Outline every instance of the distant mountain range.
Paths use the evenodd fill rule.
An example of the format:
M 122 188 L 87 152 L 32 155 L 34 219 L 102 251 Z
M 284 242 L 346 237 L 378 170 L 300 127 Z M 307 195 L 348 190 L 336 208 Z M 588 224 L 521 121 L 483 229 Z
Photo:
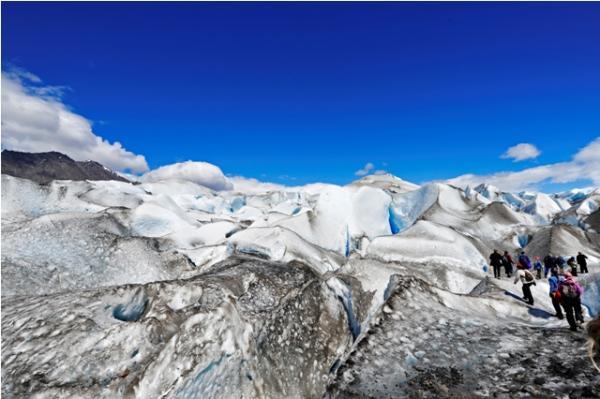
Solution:
M 57 152 L 52 152 L 32 153 L 4 150 L 1 157 L 1 173 L 13 176 L 28 179 L 40 183 L 48 183 L 54 180 L 71 180 L 75 181 L 90 180 L 114 180 L 128 182 L 128 180 L 95 161 L 76 161 L 61 153 Z

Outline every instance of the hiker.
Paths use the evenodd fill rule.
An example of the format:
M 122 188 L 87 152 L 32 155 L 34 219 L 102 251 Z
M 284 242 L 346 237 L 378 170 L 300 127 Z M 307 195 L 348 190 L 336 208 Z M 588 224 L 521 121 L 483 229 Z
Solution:
M 518 263 L 520 263 L 524 268 L 525 269 L 531 269 L 532 267 L 530 258 L 526 255 L 524 251 L 521 251 L 521 252 L 518 258 Z
M 573 275 L 571 276 L 576 276 L 578 275 L 577 264 L 574 257 L 571 257 L 567 262 L 568 267 L 569 265 L 569 272 Z
M 536 272 L 536 279 L 541 279 L 542 269 L 542 264 L 539 256 L 536 256 L 535 258 L 534 269 Z
M 560 293 L 558 292 L 561 279 L 558 274 L 558 270 L 556 267 L 551 269 L 551 275 L 548 280 L 549 284 L 549 293 L 551 298 L 552 304 L 556 312 L 555 317 L 562 320 L 564 317 L 560 303 Z
M 578 252 L 577 259 L 577 263 L 579 264 L 581 271 L 581 273 L 588 273 L 587 262 L 587 256 L 583 254 L 580 252 Z
M 520 263 L 517 266 L 517 271 L 514 283 L 515 285 L 519 280 L 522 282 L 523 300 L 527 301 L 529 305 L 534 305 L 534 299 L 531 292 L 531 286 L 536 285 L 534 276 Z
M 561 256 L 557 256 L 556 258 L 556 262 L 557 266 L 561 269 L 564 269 L 565 265 L 565 261 L 563 257 Z
M 544 278 L 548 278 L 548 274 L 556 265 L 556 261 L 553 255 L 549 254 L 545 256 L 543 261 L 544 265 Z
M 503 259 L 503 263 L 507 277 L 510 278 L 512 275 L 514 262 L 508 251 L 504 251 Z
M 559 293 L 561 304 L 564 310 L 571 331 L 576 331 L 578 326 L 577 321 L 583 323 L 583 318 L 581 306 L 581 296 L 583 292 L 583 288 L 579 285 L 570 272 L 565 272 L 565 279 L 559 283 Z
M 493 267 L 494 271 L 494 277 L 498 279 L 500 278 L 500 269 L 502 265 L 502 256 L 495 248 L 493 252 L 490 256 L 490 265 Z

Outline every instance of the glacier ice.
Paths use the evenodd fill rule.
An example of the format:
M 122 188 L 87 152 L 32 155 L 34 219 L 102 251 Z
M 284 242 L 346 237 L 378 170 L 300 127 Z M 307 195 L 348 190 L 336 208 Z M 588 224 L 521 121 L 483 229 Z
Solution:
M 133 293 L 131 297 L 124 303 L 120 303 L 113 308 L 112 313 L 115 318 L 122 321 L 136 321 L 140 319 L 144 312 L 148 303 L 148 299 L 143 289 L 141 289 Z
M 600 235 L 584 221 L 599 210 L 600 196 L 595 190 L 553 195 L 538 193 L 507 193 L 488 185 L 464 190 L 440 182 L 417 186 L 389 175 L 369 176 L 346 186 L 316 184 L 299 187 L 266 186 L 259 190 L 214 191 L 188 181 L 170 180 L 134 184 L 106 181 L 55 181 L 46 185 L 2 175 L 2 394 L 8 397 L 281 397 L 408 396 L 432 387 L 427 378 L 480 383 L 479 397 L 512 390 L 513 374 L 499 384 L 489 378 L 491 369 L 512 370 L 507 359 L 528 359 L 535 354 L 538 360 L 522 362 L 524 383 L 542 397 L 549 392 L 529 380 L 551 360 L 547 352 L 519 344 L 528 336 L 546 339 L 557 345 L 569 340 L 564 323 L 553 318 L 545 280 L 533 288 L 536 305 L 533 309 L 519 301 L 519 288 L 507 280 L 490 280 L 487 259 L 492 249 L 524 250 L 532 256 L 588 254 L 592 274 L 579 277 L 585 288 L 586 317 L 597 315 Z M 550 373 L 547 378 L 556 389 L 580 388 L 599 378 L 585 371 L 568 382 Z M 585 362 L 584 356 L 573 351 L 574 362 Z M 448 385 L 453 392 L 464 386 Z

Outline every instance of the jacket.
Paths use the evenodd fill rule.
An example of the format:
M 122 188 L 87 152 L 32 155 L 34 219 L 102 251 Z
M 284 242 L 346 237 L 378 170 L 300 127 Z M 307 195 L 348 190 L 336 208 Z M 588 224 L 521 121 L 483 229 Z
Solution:
M 577 259 L 577 263 L 582 266 L 586 266 L 587 264 L 587 256 L 582 254 L 578 255 L 576 259 Z
M 531 262 L 528 256 L 526 255 L 520 255 L 518 259 L 519 263 L 525 267 L 525 268 L 530 269 L 532 268 Z
M 557 276 L 552 276 L 548 279 L 549 283 L 549 293 L 552 294 L 556 292 L 559 288 L 560 282 L 561 284 L 561 279 Z
M 555 266 L 556 262 L 555 258 L 549 255 L 547 255 L 544 259 L 544 266 L 549 269 Z
M 495 252 L 490 255 L 490 265 L 495 266 L 501 266 L 503 258 L 501 254 Z

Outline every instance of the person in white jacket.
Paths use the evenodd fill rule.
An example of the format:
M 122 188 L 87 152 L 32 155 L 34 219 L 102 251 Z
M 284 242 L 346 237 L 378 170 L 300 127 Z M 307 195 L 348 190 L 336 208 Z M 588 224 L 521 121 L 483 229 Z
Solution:
M 520 279 L 522 286 L 523 296 L 523 300 L 527 301 L 529 305 L 534 305 L 534 299 L 531 292 L 531 286 L 535 284 L 535 278 L 532 273 L 527 270 L 519 263 L 517 266 L 517 272 L 514 280 L 514 284 L 517 284 Z

